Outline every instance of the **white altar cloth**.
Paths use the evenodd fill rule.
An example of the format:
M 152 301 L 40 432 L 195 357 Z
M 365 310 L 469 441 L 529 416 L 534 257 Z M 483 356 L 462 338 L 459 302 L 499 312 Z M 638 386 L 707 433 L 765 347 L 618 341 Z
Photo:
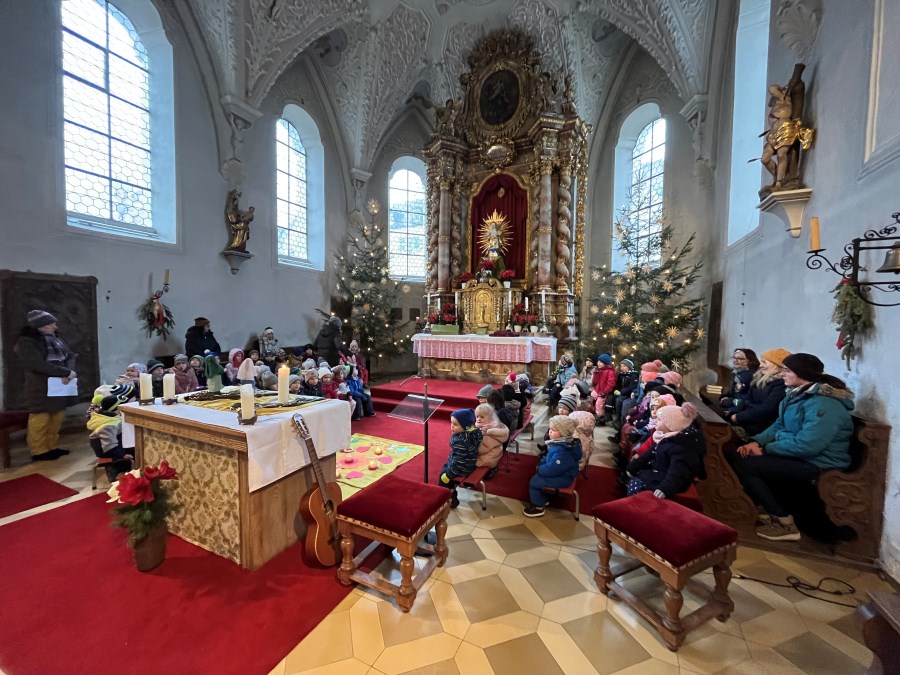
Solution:
M 471 334 L 465 335 L 442 335 L 416 334 L 412 336 L 414 353 L 423 358 L 468 359 L 472 360 L 515 363 L 556 362 L 557 339 L 553 337 L 524 336 L 516 337 L 495 337 Z
M 310 464 L 306 445 L 293 430 L 291 418 L 295 411 L 301 413 L 308 427 L 319 458 L 334 454 L 341 449 L 350 446 L 350 404 L 345 400 L 327 400 L 320 403 L 292 411 L 271 415 L 259 416 L 255 425 L 239 425 L 236 412 L 221 411 L 188 404 L 143 406 L 143 411 L 151 410 L 162 417 L 168 417 L 237 430 L 243 432 L 247 439 L 249 491 L 252 492 L 272 483 Z M 127 414 L 128 408 L 140 408 L 138 403 L 130 403 L 119 407 Z

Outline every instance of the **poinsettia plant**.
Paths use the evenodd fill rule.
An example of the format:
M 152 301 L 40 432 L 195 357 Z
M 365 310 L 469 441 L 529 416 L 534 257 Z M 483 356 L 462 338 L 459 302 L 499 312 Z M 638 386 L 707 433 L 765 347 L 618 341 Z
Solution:
M 456 313 L 456 305 L 453 303 L 446 303 L 440 306 L 440 311 L 429 314 L 428 319 L 429 323 L 434 324 L 455 324 L 457 320 Z
M 489 258 L 483 258 L 480 262 L 479 269 L 483 271 L 490 272 L 494 270 L 496 265 L 494 261 Z
M 462 284 L 466 283 L 474 278 L 474 275 L 470 272 L 463 272 L 459 277 L 459 283 Z
M 499 273 L 498 278 L 502 281 L 513 281 L 516 277 L 516 271 L 511 269 L 507 269 Z
M 113 508 L 113 527 L 120 527 L 128 531 L 129 545 L 134 546 L 146 538 L 153 529 L 166 521 L 166 518 L 178 508 L 170 502 L 172 485 L 168 482 L 179 479 L 176 470 L 164 460 L 157 466 L 147 466 L 124 474 L 112 484 L 107 493 L 110 498 L 106 503 L 116 503 L 120 505 Z

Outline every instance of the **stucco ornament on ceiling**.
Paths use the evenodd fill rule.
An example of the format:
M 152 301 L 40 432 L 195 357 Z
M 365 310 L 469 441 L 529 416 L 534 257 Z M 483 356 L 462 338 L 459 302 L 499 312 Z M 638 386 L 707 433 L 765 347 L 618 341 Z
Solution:
M 775 23 L 782 40 L 801 61 L 808 61 L 817 38 L 821 19 L 820 14 L 812 2 L 805 0 L 782 0 L 777 12 Z

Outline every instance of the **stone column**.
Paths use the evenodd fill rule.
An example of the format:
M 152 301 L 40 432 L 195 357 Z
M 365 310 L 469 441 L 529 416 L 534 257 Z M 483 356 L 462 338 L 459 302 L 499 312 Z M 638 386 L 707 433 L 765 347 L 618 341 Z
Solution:
M 438 292 L 449 292 L 450 232 L 451 226 L 451 204 L 450 181 L 442 177 L 440 184 L 438 234 Z
M 552 186 L 551 177 L 553 165 L 552 159 L 543 157 L 540 161 L 540 182 L 538 236 L 538 266 L 537 289 L 550 289 L 551 244 L 552 240 L 551 215 L 552 201 L 551 196 Z
M 569 263 L 571 256 L 570 248 L 572 235 L 571 226 L 571 185 L 572 181 L 571 172 L 571 162 L 567 158 L 561 162 L 557 195 L 558 200 L 557 211 L 557 236 L 555 269 L 556 273 L 556 291 L 567 293 L 569 289 L 570 272 Z

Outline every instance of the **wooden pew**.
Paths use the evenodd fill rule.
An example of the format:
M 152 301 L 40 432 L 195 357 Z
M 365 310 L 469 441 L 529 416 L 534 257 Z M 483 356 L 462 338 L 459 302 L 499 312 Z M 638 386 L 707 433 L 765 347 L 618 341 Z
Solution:
M 858 535 L 853 541 L 837 543 L 834 551 L 853 560 L 871 564 L 877 560 L 883 524 L 883 511 L 885 495 L 885 482 L 890 426 L 853 415 L 855 432 L 851 440 L 851 466 L 846 470 L 829 470 L 822 473 L 817 482 L 817 491 L 825 506 L 828 516 L 835 525 L 851 527 Z M 699 423 L 707 445 L 705 466 L 708 478 L 697 485 L 705 514 L 730 525 L 739 531 L 744 544 L 800 554 L 816 554 L 816 549 L 785 542 L 770 542 L 755 536 L 756 509 L 725 458 L 725 450 L 740 445 L 740 441 L 733 432 L 731 426 L 698 397 L 690 392 L 684 392 L 685 399 L 697 406 Z M 818 546 L 820 554 L 824 547 Z

